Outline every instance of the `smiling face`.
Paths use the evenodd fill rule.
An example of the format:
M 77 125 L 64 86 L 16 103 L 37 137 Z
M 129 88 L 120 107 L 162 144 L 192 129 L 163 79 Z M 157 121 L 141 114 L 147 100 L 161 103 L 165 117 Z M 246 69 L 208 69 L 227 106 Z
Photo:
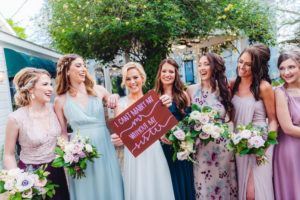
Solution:
M 70 81 L 75 81 L 73 82 L 81 83 L 85 81 L 87 72 L 87 69 L 83 60 L 84 59 L 79 58 L 75 58 L 77 59 L 73 60 L 68 71 L 67 72 L 68 78 L 69 76 Z
M 296 82 L 299 82 L 300 78 L 300 65 L 296 63 L 293 59 L 290 58 L 280 63 L 279 68 L 281 78 L 284 79 L 285 82 L 289 84 L 292 84 Z
M 175 81 L 176 71 L 174 66 L 168 63 L 166 63 L 162 65 L 161 73 L 160 74 L 160 80 L 163 85 L 173 85 L 174 81 Z
M 252 61 L 251 56 L 248 52 L 244 52 L 240 57 L 238 61 L 238 76 L 243 77 L 250 77 L 252 76 L 251 65 Z
M 129 68 L 127 72 L 125 84 L 127 89 L 128 89 L 131 94 L 136 94 L 142 92 L 142 89 L 144 80 L 139 71 L 135 68 Z
M 201 80 L 201 81 L 205 81 L 210 80 L 210 79 L 212 75 L 212 70 L 208 59 L 207 56 L 203 56 L 199 59 L 198 68 L 198 72 L 200 76 Z
M 51 97 L 53 90 L 53 89 L 50 77 L 49 76 L 45 74 L 41 74 L 38 80 L 34 86 L 29 92 L 35 96 L 34 100 L 35 100 L 41 103 L 45 103 L 50 102 Z

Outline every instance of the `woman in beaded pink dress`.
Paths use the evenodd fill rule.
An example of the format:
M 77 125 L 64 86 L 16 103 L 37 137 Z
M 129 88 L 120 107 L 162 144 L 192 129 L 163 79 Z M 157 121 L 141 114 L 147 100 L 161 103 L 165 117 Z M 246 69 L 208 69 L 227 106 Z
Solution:
M 50 75 L 46 70 L 31 68 L 25 68 L 16 74 L 14 81 L 17 91 L 15 98 L 16 103 L 20 108 L 9 115 L 6 127 L 6 133 L 4 155 L 4 168 L 7 169 L 20 168 L 26 171 L 33 171 L 42 165 L 48 164 L 46 170 L 50 172 L 49 179 L 59 186 L 56 190 L 53 200 L 68 200 L 69 196 L 66 179 L 63 168 L 55 168 L 51 167 L 51 163 L 55 157 L 54 150 L 56 146 L 57 137 L 61 134 L 61 127 L 54 111 L 53 106 L 49 104 L 53 89 L 51 83 Z M 15 156 L 15 148 L 17 141 L 20 145 L 21 149 L 20 156 L 20 160 L 18 165 Z
M 234 154 L 226 149 L 227 139 L 220 138 L 215 140 L 214 142 L 210 142 L 206 145 L 200 142 L 201 143 L 196 144 L 196 150 L 195 159 L 197 163 L 194 166 L 194 182 L 196 194 L 196 199 L 200 200 L 205 199 L 218 199 L 223 200 L 232 199 L 237 199 L 237 185 L 235 161 Z M 216 110 L 220 113 L 222 122 L 225 122 L 225 116 L 231 112 L 232 108 L 230 92 L 225 74 L 225 64 L 223 59 L 219 55 L 212 53 L 206 53 L 200 57 L 198 64 L 198 71 L 201 81 L 200 83 L 188 87 L 187 91 L 192 100 L 192 103 L 201 107 L 204 106 L 209 106 Z
M 285 81 L 285 84 L 279 88 L 277 88 L 275 92 L 277 117 L 280 125 L 279 132 L 278 145 L 275 146 L 274 153 L 274 183 L 275 197 L 277 200 L 292 199 L 300 199 L 300 192 L 299 188 L 300 182 L 300 170 L 299 172 L 300 160 L 299 154 L 300 150 L 300 49 L 293 49 L 282 52 L 278 59 L 278 66 L 281 78 Z
M 268 74 L 268 62 L 270 58 L 270 53 L 269 48 L 261 44 L 258 44 L 247 48 L 241 53 L 238 61 L 237 72 L 237 79 L 231 83 L 233 94 L 232 102 L 234 106 L 234 124 L 236 128 L 239 125 L 246 125 L 251 123 L 255 126 L 266 129 L 265 133 L 277 130 L 277 122 L 275 112 L 275 104 L 274 95 Z M 252 155 L 236 156 L 238 175 L 238 183 L 239 199 L 242 200 L 246 199 L 249 200 L 253 199 L 258 200 L 270 200 L 274 199 L 274 195 L 272 177 L 272 166 L 273 146 L 270 146 L 265 153 L 269 161 L 264 164 L 258 165 L 259 159 Z

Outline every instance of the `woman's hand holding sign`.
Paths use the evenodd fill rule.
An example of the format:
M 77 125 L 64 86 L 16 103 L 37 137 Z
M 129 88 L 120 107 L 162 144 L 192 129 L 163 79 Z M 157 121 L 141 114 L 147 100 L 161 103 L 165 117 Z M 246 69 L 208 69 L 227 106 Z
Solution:
M 117 146 L 122 146 L 123 144 L 123 142 L 120 138 L 116 133 L 113 133 L 111 136 L 111 140 L 114 145 Z
M 170 107 L 172 104 L 172 100 L 170 96 L 165 94 L 161 96 L 160 95 L 160 99 L 163 105 L 167 106 L 165 107 Z

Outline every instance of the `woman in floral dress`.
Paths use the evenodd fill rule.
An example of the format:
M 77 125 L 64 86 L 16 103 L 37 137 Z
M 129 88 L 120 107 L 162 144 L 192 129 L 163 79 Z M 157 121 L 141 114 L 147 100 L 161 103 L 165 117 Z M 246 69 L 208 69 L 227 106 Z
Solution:
M 236 175 L 235 158 L 233 153 L 226 149 L 227 140 L 222 138 L 214 140 L 216 141 L 210 142 L 206 145 L 201 142 L 196 142 L 196 149 L 195 158 L 196 162 L 194 166 L 194 178 L 196 194 L 196 198 L 200 200 L 207 199 L 237 199 L 237 184 Z M 225 121 L 226 114 L 230 113 L 232 109 L 232 105 L 230 101 L 230 92 L 228 86 L 227 79 L 225 75 L 225 69 L 224 60 L 216 54 L 212 53 L 205 53 L 199 60 L 198 71 L 201 82 L 197 84 L 189 86 L 187 91 L 192 100 L 192 103 L 201 107 L 204 106 L 209 106 L 216 110 L 220 113 L 221 119 Z

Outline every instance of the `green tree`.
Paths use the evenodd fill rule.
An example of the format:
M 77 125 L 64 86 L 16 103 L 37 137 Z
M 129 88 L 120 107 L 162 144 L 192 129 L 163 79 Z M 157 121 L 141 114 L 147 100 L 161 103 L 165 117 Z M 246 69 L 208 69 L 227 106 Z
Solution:
M 15 22 L 11 19 L 7 19 L 8 24 L 9 24 L 16 33 L 18 37 L 22 39 L 26 39 L 27 37 L 27 35 L 25 33 L 25 28 L 21 27 L 14 23 Z
M 226 35 L 231 35 L 238 36 L 242 34 L 247 36 L 252 40 L 263 42 L 268 44 L 273 43 L 272 28 L 268 8 L 260 4 L 258 0 L 222 0 L 218 1 L 210 0 L 117 0 L 51 0 L 49 3 L 51 10 L 52 19 L 49 28 L 57 48 L 64 52 L 75 52 L 87 58 L 95 58 L 104 63 L 112 61 L 118 54 L 125 53 L 132 60 L 136 60 L 144 65 L 147 74 L 149 78 L 146 86 L 148 89 L 152 87 L 159 62 L 168 55 L 171 50 L 171 45 L 183 38 L 204 38 L 217 32 Z

